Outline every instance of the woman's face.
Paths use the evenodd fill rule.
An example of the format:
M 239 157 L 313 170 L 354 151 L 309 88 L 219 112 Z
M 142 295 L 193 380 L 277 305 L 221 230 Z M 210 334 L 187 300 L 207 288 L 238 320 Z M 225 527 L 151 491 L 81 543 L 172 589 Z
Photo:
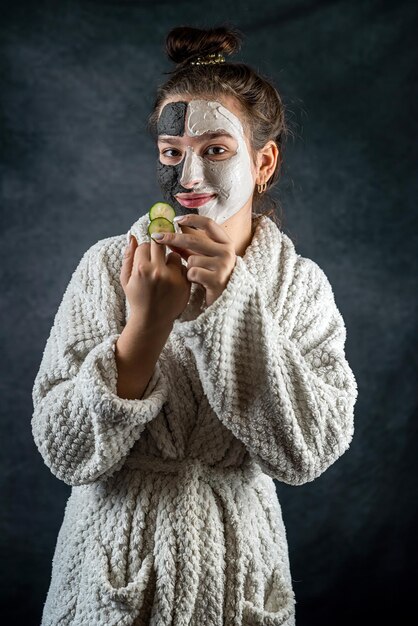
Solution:
M 172 204 L 178 214 L 197 213 L 209 217 L 220 224 L 240 210 L 251 198 L 254 190 L 256 173 L 249 151 L 249 141 L 245 133 L 234 98 L 222 98 L 224 104 L 217 100 L 193 99 L 189 96 L 176 100 L 167 100 L 163 105 L 157 124 L 159 156 L 157 167 L 157 176 L 165 201 Z M 208 194 L 205 199 L 191 201 L 190 197 L 197 194 Z

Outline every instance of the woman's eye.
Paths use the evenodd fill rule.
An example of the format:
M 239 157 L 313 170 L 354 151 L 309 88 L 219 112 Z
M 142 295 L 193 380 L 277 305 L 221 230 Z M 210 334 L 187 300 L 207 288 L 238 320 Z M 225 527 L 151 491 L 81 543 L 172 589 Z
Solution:
M 219 146 L 212 146 L 208 148 L 208 151 L 213 149 L 214 150 L 223 150 L 225 152 L 227 151 L 223 148 Z M 215 153 L 215 155 L 217 154 L 219 155 L 224 153 Z
M 224 154 L 227 150 L 224 148 L 220 146 L 209 146 L 211 147 L 207 148 L 206 152 L 208 152 L 210 156 L 215 156 Z M 164 156 L 170 158 L 177 158 L 179 154 L 179 151 L 175 149 L 167 149 L 162 152 L 162 156 Z M 224 152 L 221 152 L 209 153 L 210 150 L 220 150 Z M 178 154 L 171 154 L 169 153 L 174 153 L 173 152 Z
M 178 152 L 174 149 L 169 149 L 162 152 L 163 157 L 164 156 L 171 157 L 174 156 L 167 153 L 169 152 L 173 152 L 171 151 Z

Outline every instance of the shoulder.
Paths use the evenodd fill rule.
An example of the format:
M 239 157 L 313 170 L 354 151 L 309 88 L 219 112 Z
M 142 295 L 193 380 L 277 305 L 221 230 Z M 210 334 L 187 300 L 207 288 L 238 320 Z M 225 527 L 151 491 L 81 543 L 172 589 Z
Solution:
M 125 233 L 121 235 L 117 235 L 101 239 L 87 249 L 84 255 L 90 263 L 102 265 L 111 268 L 120 265 L 123 257 L 123 253 L 127 242 Z
M 120 281 L 120 275 L 123 259 L 123 255 L 126 243 L 126 233 L 101 239 L 89 247 L 82 255 L 73 271 L 64 293 L 64 300 L 77 296 L 83 299 L 90 297 L 94 302 L 103 304 L 103 300 L 116 298 L 123 300 L 123 291 Z
M 316 261 L 308 257 L 303 256 L 297 252 L 294 242 L 291 239 L 287 234 L 281 231 L 280 234 L 282 246 L 286 256 L 291 262 L 294 268 L 295 274 L 299 274 L 303 280 L 311 283 L 329 283 L 327 276 L 325 272 Z
M 103 272 L 108 273 L 113 276 L 119 275 L 121 269 L 126 242 L 126 234 L 122 234 L 100 239 L 86 250 L 82 256 L 76 269 L 77 270 L 86 272 L 91 278 L 103 276 Z
M 312 290 L 318 289 L 323 290 L 332 290 L 332 288 L 328 278 L 323 268 L 320 267 L 319 264 L 312 259 L 307 257 L 300 257 L 299 265 L 301 269 L 300 270 L 303 274 L 307 286 Z
M 288 267 L 288 287 L 287 294 L 288 304 L 292 303 L 294 308 L 298 309 L 300 313 L 308 310 L 320 305 L 322 307 L 335 304 L 334 291 L 325 271 L 318 263 L 309 257 L 303 256 L 296 251 L 295 244 L 287 234 L 280 232 L 284 260 L 283 265 Z

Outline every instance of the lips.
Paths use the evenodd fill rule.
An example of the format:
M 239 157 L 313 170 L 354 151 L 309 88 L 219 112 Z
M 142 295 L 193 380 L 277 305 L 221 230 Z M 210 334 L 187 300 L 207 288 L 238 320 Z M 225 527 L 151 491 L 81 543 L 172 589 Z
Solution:
M 216 194 L 195 194 L 189 193 L 191 194 L 185 194 L 185 196 L 181 197 L 177 195 L 176 198 L 179 203 L 187 208 L 197 208 L 207 203 L 210 199 L 214 198 Z

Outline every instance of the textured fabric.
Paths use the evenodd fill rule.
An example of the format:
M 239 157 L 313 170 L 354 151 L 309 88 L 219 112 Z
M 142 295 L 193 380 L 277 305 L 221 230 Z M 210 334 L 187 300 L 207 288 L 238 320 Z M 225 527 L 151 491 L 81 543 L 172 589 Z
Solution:
M 259 626 L 294 626 L 296 604 L 290 571 L 286 533 L 273 479 L 297 486 L 315 479 L 340 457 L 352 442 L 357 385 L 344 353 L 346 329 L 325 274 L 315 262 L 296 253 L 293 243 L 268 217 L 254 217 L 254 236 L 243 257 L 238 256 L 227 286 L 215 302 L 201 311 L 202 287 L 193 283 L 188 306 L 176 320 L 141 401 L 118 398 L 115 345 L 130 312 L 119 278 L 127 235 L 104 238 L 87 250 L 73 274 L 56 315 L 33 388 L 32 433 L 40 453 L 53 474 L 72 487 L 54 553 L 51 582 L 43 610 L 42 626 L 156 625 Z M 139 218 L 130 229 L 140 243 L 147 240 L 148 214 Z

